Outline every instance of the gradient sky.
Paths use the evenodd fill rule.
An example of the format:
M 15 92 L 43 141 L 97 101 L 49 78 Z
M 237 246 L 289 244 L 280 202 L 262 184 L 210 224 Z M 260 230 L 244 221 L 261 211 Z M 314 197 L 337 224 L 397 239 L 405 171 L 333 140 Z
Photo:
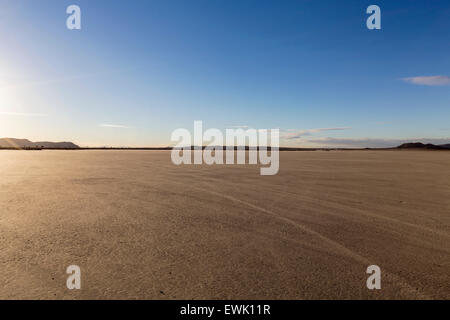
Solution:
M 282 146 L 381 146 L 421 139 L 438 143 L 450 143 L 450 1 L 331 1 L 197 0 L 187 1 L 27 0 L 0 0 L 0 137 L 27 138 L 31 140 L 72 141 L 83 146 L 169 146 L 171 131 L 181 127 L 192 130 L 194 120 L 203 120 L 205 128 L 225 129 L 234 126 L 247 126 L 255 128 L 280 128 L 283 132 Z M 367 30 L 365 9 L 373 3 L 381 7 L 382 30 Z M 82 30 L 68 30 L 66 8 L 72 4 L 80 5 L 82 12 Z

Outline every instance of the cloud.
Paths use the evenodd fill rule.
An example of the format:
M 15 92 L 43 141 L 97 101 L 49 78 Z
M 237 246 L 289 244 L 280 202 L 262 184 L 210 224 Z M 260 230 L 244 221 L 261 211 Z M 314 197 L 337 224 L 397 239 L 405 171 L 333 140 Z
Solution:
M 309 145 L 314 145 L 318 147 L 350 148 L 384 148 L 395 147 L 404 143 L 413 142 L 431 143 L 437 145 L 450 143 L 450 138 L 421 138 L 399 139 L 392 139 L 370 138 L 338 138 L 325 137 L 321 138 L 311 139 L 304 141 Z
M 243 129 L 247 129 L 250 127 L 246 125 L 240 125 L 238 126 L 231 126 L 231 128 Z
M 26 113 L 8 112 L 0 112 L 0 115 L 18 116 L 33 117 L 44 117 L 48 116 L 46 114 L 36 113 Z
M 381 122 L 376 122 L 373 124 L 380 125 L 386 125 L 393 124 L 393 122 L 389 121 L 379 121 Z
M 414 84 L 418 85 L 437 86 L 450 85 L 450 77 L 448 76 L 416 76 L 418 77 L 414 77 L 402 78 L 403 81 Z
M 0 86 L 0 90 L 5 89 L 14 89 L 26 87 L 43 86 L 48 85 L 57 84 L 69 81 L 78 80 L 79 80 L 93 76 L 94 75 L 81 75 L 79 76 L 65 77 L 46 80 L 29 81 L 25 81 L 20 83 L 7 84 L 7 85 Z
M 351 129 L 350 127 L 335 127 L 331 128 L 320 128 L 303 130 L 291 129 L 287 130 L 281 134 L 281 138 L 284 139 L 291 140 L 300 139 L 305 136 L 309 136 L 315 133 L 317 133 L 329 131 L 337 131 Z
M 115 128 L 128 129 L 131 127 L 123 125 L 111 124 L 101 124 L 98 126 L 102 127 L 111 128 Z
M 113 74 L 120 73 L 124 71 L 130 70 L 133 68 L 124 68 L 126 69 L 109 70 L 109 71 L 90 73 L 71 76 L 68 76 L 57 78 L 42 80 L 26 81 L 4 85 L 0 85 L 0 90 L 7 89 L 13 89 L 25 87 L 43 86 L 48 85 L 56 84 L 73 81 L 86 79 L 87 78 L 91 78 L 111 75 Z

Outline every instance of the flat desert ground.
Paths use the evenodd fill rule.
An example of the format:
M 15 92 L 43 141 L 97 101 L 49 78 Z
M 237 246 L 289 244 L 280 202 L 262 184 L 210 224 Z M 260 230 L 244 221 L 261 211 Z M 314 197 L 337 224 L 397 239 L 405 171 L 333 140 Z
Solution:
M 348 151 L 280 152 L 280 174 L 260 177 L 258 165 L 209 166 L 176 166 L 172 164 L 169 151 L 0 151 L 0 299 L 450 299 L 450 151 Z M 68 290 L 66 269 L 70 264 L 81 267 L 81 290 Z M 381 290 L 369 290 L 366 286 L 368 265 L 378 265 L 381 270 Z

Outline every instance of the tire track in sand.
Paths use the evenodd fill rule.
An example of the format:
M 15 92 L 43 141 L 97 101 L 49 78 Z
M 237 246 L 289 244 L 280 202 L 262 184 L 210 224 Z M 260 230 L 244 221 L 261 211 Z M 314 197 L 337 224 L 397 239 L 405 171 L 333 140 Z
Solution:
M 337 242 L 317 232 L 288 218 L 279 215 L 274 212 L 248 202 L 229 195 L 218 193 L 209 189 L 203 189 L 205 188 L 191 186 L 191 189 L 195 189 L 199 191 L 211 194 L 246 206 L 263 213 L 273 218 L 277 219 L 295 227 L 317 238 L 336 250 L 340 254 L 345 257 L 348 257 L 362 264 L 367 266 L 372 264 L 369 259 L 344 246 Z M 428 294 L 419 291 L 415 289 L 402 278 L 392 273 L 384 271 L 384 277 L 399 285 L 403 294 L 409 297 L 423 299 L 432 299 Z

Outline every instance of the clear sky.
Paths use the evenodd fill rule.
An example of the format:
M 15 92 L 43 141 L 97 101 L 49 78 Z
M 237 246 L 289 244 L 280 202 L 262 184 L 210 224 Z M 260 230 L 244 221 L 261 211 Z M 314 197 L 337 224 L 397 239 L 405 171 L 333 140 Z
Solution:
M 171 131 L 181 127 L 192 130 L 194 120 L 203 120 L 204 127 L 224 129 L 234 126 L 247 126 L 255 128 L 281 128 L 283 138 L 280 145 L 301 146 L 383 146 L 406 140 L 429 139 L 424 141 L 450 143 L 450 6 L 449 0 L 405 1 L 347 1 L 184 0 L 180 1 L 34 0 L 0 0 L 0 137 L 27 138 L 31 140 L 72 141 L 83 146 L 169 146 Z M 66 8 L 73 3 L 81 7 L 82 30 L 68 30 Z M 381 8 L 381 30 L 368 30 L 366 8 L 374 3 Z

